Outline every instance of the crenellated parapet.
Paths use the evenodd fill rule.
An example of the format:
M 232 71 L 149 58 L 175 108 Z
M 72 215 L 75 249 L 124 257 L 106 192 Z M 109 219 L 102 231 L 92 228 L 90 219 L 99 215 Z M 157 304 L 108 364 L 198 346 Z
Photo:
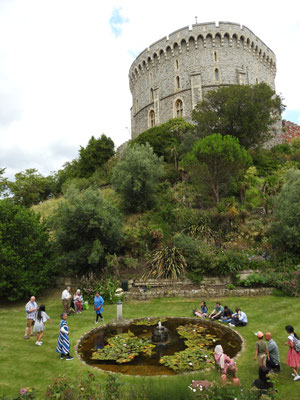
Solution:
M 130 89 L 133 97 L 132 118 L 132 136 L 134 137 L 154 124 L 161 123 L 180 114 L 189 119 L 193 108 L 205 92 L 218 86 L 234 84 L 253 84 L 263 81 L 267 82 L 271 87 L 275 89 L 276 63 L 276 57 L 272 50 L 249 29 L 236 23 L 224 22 L 217 23 L 197 23 L 190 28 L 186 26 L 157 41 L 144 50 L 140 54 L 132 64 L 129 73 Z M 178 102 L 183 103 L 179 110 Z

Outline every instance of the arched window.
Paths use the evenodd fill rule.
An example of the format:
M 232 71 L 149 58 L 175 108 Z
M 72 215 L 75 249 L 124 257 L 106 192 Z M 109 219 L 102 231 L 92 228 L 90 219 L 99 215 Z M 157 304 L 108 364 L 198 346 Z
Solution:
M 150 90 L 150 102 L 153 102 L 154 100 L 154 92 L 152 87 Z
M 175 61 L 175 66 L 177 70 L 179 68 L 179 64 L 177 58 Z
M 149 114 L 149 127 L 151 128 L 155 126 L 155 114 L 154 110 L 151 110 Z
M 178 75 L 176 78 L 176 89 L 179 89 L 180 87 L 180 78 Z
M 218 82 L 219 82 L 220 77 L 219 74 L 219 69 L 216 68 L 215 71 L 215 81 Z
M 218 60 L 218 56 L 216 51 L 214 51 L 214 61 L 217 62 Z
M 183 104 L 182 100 L 178 99 L 177 101 L 176 99 L 175 106 L 176 116 L 178 117 L 183 116 Z

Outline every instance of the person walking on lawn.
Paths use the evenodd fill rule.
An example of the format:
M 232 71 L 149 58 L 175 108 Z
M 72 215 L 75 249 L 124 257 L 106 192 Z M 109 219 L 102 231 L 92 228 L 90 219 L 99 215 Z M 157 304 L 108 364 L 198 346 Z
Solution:
M 99 323 L 98 322 L 99 316 L 103 322 L 104 320 L 104 319 L 102 315 L 103 309 L 104 300 L 103 299 L 99 292 L 96 292 L 96 294 L 94 298 L 94 308 L 96 313 L 96 317 L 95 324 Z
M 59 335 L 56 350 L 57 353 L 61 353 L 61 355 L 60 359 L 73 360 L 74 357 L 70 356 L 70 349 L 69 330 L 68 326 L 67 321 L 66 321 L 68 317 L 67 313 L 62 313 L 60 317 L 61 317 L 61 320 L 59 328 Z

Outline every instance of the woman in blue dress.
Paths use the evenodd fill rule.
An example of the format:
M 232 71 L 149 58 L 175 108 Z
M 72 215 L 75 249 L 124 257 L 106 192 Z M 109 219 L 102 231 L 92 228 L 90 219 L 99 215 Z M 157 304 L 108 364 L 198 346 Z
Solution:
M 96 319 L 95 324 L 99 323 L 98 322 L 99 316 L 103 322 L 104 320 L 104 319 L 102 315 L 103 309 L 104 300 L 103 299 L 100 295 L 99 292 L 96 292 L 96 294 L 94 298 L 94 307 L 96 314 Z
M 61 318 L 59 334 L 56 350 L 57 353 L 61 353 L 61 355 L 60 359 L 73 360 L 74 357 L 70 356 L 70 348 L 69 331 L 67 321 L 66 321 L 68 316 L 67 313 L 61 313 Z

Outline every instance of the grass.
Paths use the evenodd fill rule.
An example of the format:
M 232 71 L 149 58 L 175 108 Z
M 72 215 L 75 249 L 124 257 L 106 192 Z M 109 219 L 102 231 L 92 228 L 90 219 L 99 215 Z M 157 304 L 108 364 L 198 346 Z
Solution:
M 25 320 L 24 306 L 28 299 L 21 303 L 0 305 L 1 334 L 0 353 L 0 394 L 14 395 L 23 387 L 35 387 L 39 398 L 43 399 L 45 391 L 51 380 L 59 375 L 64 374 L 73 379 L 77 379 L 86 375 L 91 369 L 76 358 L 70 362 L 61 361 L 55 351 L 58 333 L 59 317 L 61 310 L 60 291 L 51 291 L 37 299 L 38 304 L 46 304 L 46 310 L 53 322 L 52 326 L 47 323 L 42 346 L 34 346 L 35 338 L 24 340 Z M 239 306 L 247 313 L 249 321 L 247 327 L 237 328 L 245 340 L 246 348 L 237 361 L 239 377 L 243 386 L 247 387 L 251 386 L 252 381 L 257 378 L 257 363 L 253 361 L 256 338 L 254 334 L 257 330 L 270 331 L 279 347 L 282 367 L 281 373 L 274 378 L 275 386 L 283 399 L 299 399 L 300 383 L 292 381 L 291 370 L 285 363 L 288 348 L 284 344 L 288 338 L 284 328 L 289 324 L 293 325 L 296 331 L 300 332 L 300 302 L 292 297 L 267 296 L 266 297 L 211 299 L 207 302 L 210 311 L 214 307 L 216 299 L 232 308 Z M 147 392 L 147 399 L 189 399 L 191 394 L 187 387 L 192 379 L 204 379 L 221 381 L 216 371 L 210 371 L 181 376 L 136 378 L 122 375 L 123 389 L 125 393 L 124 398 L 133 398 L 132 392 Z M 152 316 L 191 316 L 192 309 L 199 304 L 201 299 L 171 298 L 163 298 L 149 301 L 128 301 L 123 304 L 123 314 L 125 318 Z M 81 335 L 94 327 L 94 314 L 91 309 L 79 315 L 70 316 L 68 320 L 72 352 L 77 340 Z M 107 305 L 104 309 L 105 323 L 116 317 L 116 305 Z M 105 374 L 100 371 L 92 370 L 101 383 L 105 378 Z

